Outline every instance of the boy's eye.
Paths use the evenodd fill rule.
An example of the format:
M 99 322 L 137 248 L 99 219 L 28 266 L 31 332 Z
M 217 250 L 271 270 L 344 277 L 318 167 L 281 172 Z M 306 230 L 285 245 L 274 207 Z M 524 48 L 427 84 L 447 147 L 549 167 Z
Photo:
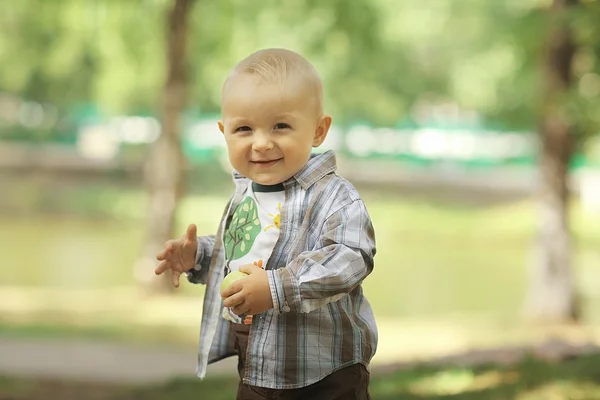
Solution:
M 285 123 L 276 123 L 274 127 L 275 130 L 282 130 L 289 129 L 292 127 L 289 124 Z
M 241 126 L 237 128 L 233 131 L 236 132 L 240 132 L 251 131 L 251 128 L 248 126 Z

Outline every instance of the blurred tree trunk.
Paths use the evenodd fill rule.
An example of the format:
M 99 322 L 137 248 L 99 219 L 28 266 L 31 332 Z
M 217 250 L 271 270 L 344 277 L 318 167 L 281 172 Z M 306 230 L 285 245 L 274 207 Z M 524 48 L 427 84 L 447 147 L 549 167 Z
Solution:
M 183 190 L 183 180 L 184 156 L 181 148 L 180 133 L 180 115 L 185 105 L 187 80 L 185 67 L 188 30 L 187 23 L 193 0 L 173 0 L 167 19 L 166 41 L 167 45 L 166 54 L 167 74 L 161 102 L 161 122 L 162 130 L 158 139 L 151 147 L 144 171 L 149 203 L 147 213 L 146 239 L 136 269 L 138 282 L 152 292 L 168 292 L 173 290 L 170 272 L 156 278 L 153 272 L 157 264 L 155 256 L 164 246 L 165 241 L 173 237 L 177 206 Z
M 541 142 L 541 176 L 539 222 L 534 261 L 531 272 L 526 310 L 527 315 L 530 319 L 541 322 L 556 323 L 573 321 L 578 318 L 578 314 L 571 258 L 572 245 L 569 224 L 569 179 L 568 166 L 574 151 L 574 128 L 569 118 L 566 107 L 568 91 L 572 83 L 572 62 L 577 47 L 568 21 L 568 12 L 577 4 L 579 0 L 554 0 L 549 11 L 550 22 L 544 50 L 542 84 L 542 103 L 539 130 Z

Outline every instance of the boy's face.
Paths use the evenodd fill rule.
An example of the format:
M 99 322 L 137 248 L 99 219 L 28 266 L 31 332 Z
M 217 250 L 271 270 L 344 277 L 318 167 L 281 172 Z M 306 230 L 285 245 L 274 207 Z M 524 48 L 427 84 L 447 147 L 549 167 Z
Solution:
M 317 147 L 324 141 L 331 122 L 331 117 L 319 115 L 317 108 L 306 86 L 292 80 L 284 83 L 268 82 L 253 74 L 241 73 L 230 77 L 223 93 L 222 108 L 222 119 L 219 123 L 219 127 L 225 138 L 231 163 L 234 169 L 255 182 L 266 185 L 278 184 L 288 179 L 301 170 L 309 159 L 312 147 Z

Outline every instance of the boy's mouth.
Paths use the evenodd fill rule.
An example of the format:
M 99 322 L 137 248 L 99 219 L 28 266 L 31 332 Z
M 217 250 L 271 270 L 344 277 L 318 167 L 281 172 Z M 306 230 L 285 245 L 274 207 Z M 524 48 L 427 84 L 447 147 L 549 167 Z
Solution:
M 264 160 L 252 160 L 251 163 L 259 167 L 269 167 L 274 165 L 281 160 L 283 159 L 281 158 L 276 158 L 278 159 Z

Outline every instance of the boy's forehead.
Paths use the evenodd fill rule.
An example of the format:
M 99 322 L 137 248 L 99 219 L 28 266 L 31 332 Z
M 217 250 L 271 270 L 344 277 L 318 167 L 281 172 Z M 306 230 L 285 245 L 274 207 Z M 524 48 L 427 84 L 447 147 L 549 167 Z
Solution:
M 237 93 L 241 91 L 269 91 L 278 92 L 286 96 L 296 94 L 300 94 L 310 96 L 311 94 L 307 89 L 312 86 L 308 80 L 304 77 L 296 75 L 286 77 L 274 78 L 267 78 L 256 74 L 248 73 L 234 73 L 228 78 L 223 87 L 223 99 L 229 95 Z
M 313 98 L 316 94 L 310 90 L 310 85 L 305 84 L 299 79 L 290 78 L 281 81 L 271 80 L 252 74 L 246 73 L 232 75 L 224 86 L 222 97 L 222 107 L 224 112 L 231 111 L 230 108 L 252 108 L 260 103 L 268 103 L 270 107 L 277 109 L 281 112 L 304 108 L 308 103 L 312 103 Z

